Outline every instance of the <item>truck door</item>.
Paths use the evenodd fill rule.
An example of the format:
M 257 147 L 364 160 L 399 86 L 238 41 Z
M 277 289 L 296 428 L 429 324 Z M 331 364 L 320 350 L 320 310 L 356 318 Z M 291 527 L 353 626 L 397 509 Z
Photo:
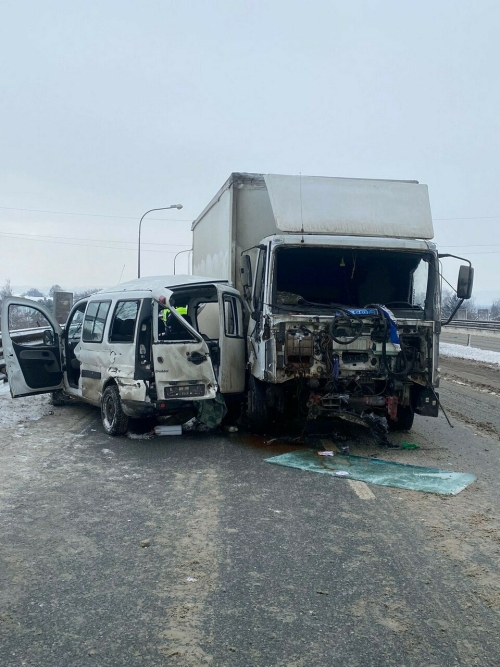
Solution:
M 189 401 L 215 398 L 217 391 L 217 384 L 208 346 L 204 339 L 191 325 L 188 319 L 177 312 L 170 304 L 169 299 L 173 293 L 169 290 L 163 290 L 163 297 L 166 306 L 170 312 L 169 318 L 173 318 L 165 332 L 159 332 L 159 308 L 156 299 L 153 311 L 153 362 L 158 400 L 180 399 Z
M 7 370 L 11 395 L 17 397 L 33 394 L 47 393 L 63 387 L 63 374 L 61 360 L 61 328 L 53 316 L 47 309 L 30 299 L 11 297 L 3 301 L 1 321 L 1 329 L 3 352 Z
M 245 391 L 245 350 L 246 344 L 243 319 L 243 311 L 241 298 L 237 292 L 224 286 L 218 286 L 219 316 L 219 325 L 220 335 L 219 339 L 220 353 L 219 380 L 219 389 L 222 394 L 241 393 Z

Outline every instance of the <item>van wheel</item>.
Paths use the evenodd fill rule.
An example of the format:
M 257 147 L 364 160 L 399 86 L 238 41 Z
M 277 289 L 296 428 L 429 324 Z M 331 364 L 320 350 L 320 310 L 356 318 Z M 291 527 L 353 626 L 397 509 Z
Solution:
M 267 404 L 266 389 L 265 384 L 250 375 L 249 383 L 249 387 L 247 405 L 247 417 L 250 428 L 252 432 L 260 435 L 266 433 L 268 429 L 269 416 L 269 412 Z
M 127 432 L 129 419 L 124 413 L 121 404 L 118 388 L 114 385 L 110 385 L 105 390 L 102 397 L 101 406 L 101 414 L 103 426 L 107 434 L 112 435 L 122 435 Z
M 397 421 L 389 419 L 387 419 L 388 424 L 390 431 L 408 431 L 412 429 L 414 418 L 414 409 L 410 406 L 404 406 L 398 405 L 397 417 Z

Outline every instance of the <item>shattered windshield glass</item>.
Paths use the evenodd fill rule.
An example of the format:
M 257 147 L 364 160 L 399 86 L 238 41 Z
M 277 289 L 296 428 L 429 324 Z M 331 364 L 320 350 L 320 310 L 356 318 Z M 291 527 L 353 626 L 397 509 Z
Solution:
M 277 249 L 275 259 L 274 288 L 273 303 L 283 309 L 292 310 L 323 307 L 327 309 L 333 304 L 359 308 L 372 304 L 384 305 L 394 310 L 402 309 L 422 312 L 425 306 L 429 279 L 429 268 L 432 257 L 429 253 L 408 252 L 404 251 L 316 247 L 282 247 Z

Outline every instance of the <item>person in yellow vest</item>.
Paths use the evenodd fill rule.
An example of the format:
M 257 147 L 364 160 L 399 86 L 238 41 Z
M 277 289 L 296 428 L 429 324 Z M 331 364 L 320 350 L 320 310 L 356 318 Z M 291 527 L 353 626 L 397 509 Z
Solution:
M 163 329 L 163 332 L 160 329 L 159 338 L 165 338 L 171 334 L 172 334 L 172 327 L 180 326 L 178 322 L 174 316 L 170 317 L 171 313 L 169 308 L 164 308 L 159 315 L 159 319 Z M 186 306 L 179 306 L 174 308 L 178 314 L 182 316 L 187 316 L 188 310 Z
M 168 316 L 170 313 L 170 309 L 168 308 L 164 308 L 160 315 L 160 317 L 165 324 L 166 324 Z M 187 315 L 188 311 L 187 307 L 185 306 L 179 306 L 175 308 L 176 312 L 181 315 Z

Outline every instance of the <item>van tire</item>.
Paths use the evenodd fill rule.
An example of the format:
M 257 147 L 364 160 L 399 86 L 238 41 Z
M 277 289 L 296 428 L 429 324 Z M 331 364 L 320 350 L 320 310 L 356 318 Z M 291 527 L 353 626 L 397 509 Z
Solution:
M 404 406 L 398 405 L 397 416 L 397 421 L 395 420 L 387 419 L 388 424 L 390 431 L 408 431 L 412 429 L 414 418 L 414 409 L 410 406 Z
M 267 405 L 266 388 L 264 384 L 253 376 L 249 377 L 249 386 L 247 404 L 247 418 L 249 427 L 252 432 L 259 435 L 267 433 L 269 422 L 269 410 Z
M 123 412 L 119 391 L 116 385 L 109 385 L 105 390 L 102 397 L 101 406 L 101 413 L 102 421 L 105 432 L 109 435 L 123 435 L 127 432 L 129 419 Z

